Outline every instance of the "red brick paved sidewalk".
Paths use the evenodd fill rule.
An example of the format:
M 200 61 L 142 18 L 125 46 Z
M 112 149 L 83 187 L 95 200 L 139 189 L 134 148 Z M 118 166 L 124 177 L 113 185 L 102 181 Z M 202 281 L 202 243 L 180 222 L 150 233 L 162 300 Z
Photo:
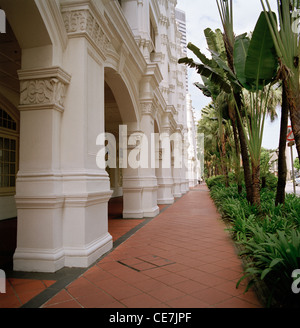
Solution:
M 241 260 L 237 256 L 234 246 L 218 213 L 210 197 L 206 186 L 199 186 L 184 196 L 137 232 L 77 279 L 64 288 L 42 306 L 49 308 L 165 308 L 255 308 L 262 307 L 253 290 L 244 295 L 244 285 L 236 290 L 236 283 L 242 274 Z

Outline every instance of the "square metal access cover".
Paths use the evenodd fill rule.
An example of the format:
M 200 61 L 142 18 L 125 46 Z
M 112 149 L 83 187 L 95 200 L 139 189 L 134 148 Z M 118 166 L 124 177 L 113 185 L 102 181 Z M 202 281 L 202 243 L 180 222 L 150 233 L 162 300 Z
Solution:
M 167 266 L 176 263 L 172 261 L 155 255 L 148 255 L 144 256 L 138 257 L 122 260 L 117 262 L 119 263 L 134 270 L 139 272 Z

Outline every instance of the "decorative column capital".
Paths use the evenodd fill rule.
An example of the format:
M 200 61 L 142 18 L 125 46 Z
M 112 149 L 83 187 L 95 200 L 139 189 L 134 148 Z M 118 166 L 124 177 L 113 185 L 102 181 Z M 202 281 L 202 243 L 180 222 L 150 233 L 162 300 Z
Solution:
M 64 104 L 67 88 L 71 80 L 71 76 L 59 67 L 53 67 L 49 68 L 39 69 L 22 70 L 18 71 L 20 83 L 20 104 L 19 109 L 22 111 L 28 110 L 51 109 L 55 109 L 62 112 L 64 109 Z
M 141 105 L 141 114 L 144 115 L 149 115 L 154 119 L 156 115 L 157 109 L 152 100 L 147 102 L 142 102 Z
M 62 9 L 62 15 L 66 30 L 69 38 L 81 37 L 83 36 L 87 38 L 101 54 L 105 59 L 110 42 L 108 37 L 101 25 L 105 24 L 104 19 L 95 7 L 91 3 L 87 5 L 79 5 L 75 6 L 71 5 L 63 6 Z

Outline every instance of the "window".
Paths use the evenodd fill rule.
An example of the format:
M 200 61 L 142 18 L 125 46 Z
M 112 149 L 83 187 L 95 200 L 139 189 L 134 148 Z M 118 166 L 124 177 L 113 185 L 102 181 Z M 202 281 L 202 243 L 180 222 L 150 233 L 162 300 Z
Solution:
M 5 195 L 10 194 L 14 194 L 15 190 L 16 183 L 17 165 L 17 151 L 18 145 L 17 124 L 15 120 L 5 111 L 2 109 L 0 109 L 0 193 Z
M 4 110 L 0 109 L 0 128 L 5 128 L 11 130 L 16 131 L 16 122 L 12 119 L 10 115 L 5 112 Z

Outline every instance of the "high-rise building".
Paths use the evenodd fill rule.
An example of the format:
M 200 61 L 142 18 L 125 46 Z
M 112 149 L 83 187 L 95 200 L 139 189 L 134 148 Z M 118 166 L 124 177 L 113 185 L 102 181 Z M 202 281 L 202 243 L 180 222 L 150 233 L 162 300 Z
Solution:
M 177 8 L 176 8 L 175 12 L 177 24 L 178 24 L 178 29 L 181 34 L 181 45 L 183 49 L 183 52 L 186 57 L 187 53 L 187 39 L 186 20 L 186 13 L 183 11 Z M 188 93 L 188 74 L 186 74 L 186 90 Z
M 189 90 L 188 71 L 186 67 L 186 102 L 187 124 L 187 133 L 189 142 L 188 147 L 188 168 L 189 166 L 188 175 L 188 179 L 191 187 L 198 181 L 200 176 L 198 167 L 199 163 L 197 160 L 197 128 L 194 109 L 192 105 L 191 95 L 189 94 Z M 181 44 L 183 51 L 184 56 L 187 56 L 187 36 L 186 17 L 186 13 L 180 9 L 176 8 L 175 10 L 179 33 L 181 34 Z
M 183 48 L 183 51 L 186 55 L 187 51 L 187 42 L 186 23 L 186 13 L 183 11 L 177 8 L 176 9 L 175 11 L 176 15 L 176 20 L 178 23 L 178 29 L 181 34 L 181 44 Z

